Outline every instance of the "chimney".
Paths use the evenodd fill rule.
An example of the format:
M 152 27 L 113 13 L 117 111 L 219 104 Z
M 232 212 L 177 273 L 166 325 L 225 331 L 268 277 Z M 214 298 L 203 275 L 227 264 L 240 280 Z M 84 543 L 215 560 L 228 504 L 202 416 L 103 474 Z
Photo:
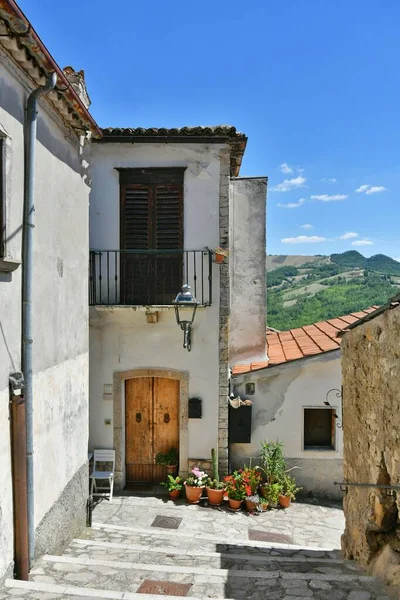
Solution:
M 74 90 L 86 108 L 88 109 L 91 103 L 90 99 L 88 95 L 84 77 L 84 70 L 77 72 L 70 66 L 68 66 L 63 69 L 64 73 Z

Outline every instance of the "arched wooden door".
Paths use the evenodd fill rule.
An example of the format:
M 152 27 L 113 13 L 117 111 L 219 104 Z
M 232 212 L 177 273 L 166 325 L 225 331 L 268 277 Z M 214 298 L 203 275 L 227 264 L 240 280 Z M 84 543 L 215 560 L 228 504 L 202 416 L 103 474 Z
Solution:
M 155 465 L 155 457 L 158 452 L 167 452 L 172 448 L 179 450 L 179 380 L 155 377 L 145 377 L 125 380 L 125 419 L 126 479 L 127 483 L 138 482 L 160 482 L 166 478 L 166 468 Z

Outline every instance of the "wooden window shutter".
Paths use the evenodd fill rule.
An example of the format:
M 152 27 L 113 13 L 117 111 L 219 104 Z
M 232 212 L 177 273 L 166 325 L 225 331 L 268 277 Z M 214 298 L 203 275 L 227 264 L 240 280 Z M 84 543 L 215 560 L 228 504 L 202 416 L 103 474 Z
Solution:
M 156 185 L 154 189 L 155 207 L 155 232 L 154 247 L 159 250 L 176 249 L 183 248 L 183 225 L 182 186 L 178 185 Z
M 144 250 L 149 249 L 151 241 L 151 226 L 150 214 L 151 200 L 150 196 L 151 190 L 149 186 L 134 185 L 128 186 L 122 187 L 121 194 L 121 249 L 140 250 Z

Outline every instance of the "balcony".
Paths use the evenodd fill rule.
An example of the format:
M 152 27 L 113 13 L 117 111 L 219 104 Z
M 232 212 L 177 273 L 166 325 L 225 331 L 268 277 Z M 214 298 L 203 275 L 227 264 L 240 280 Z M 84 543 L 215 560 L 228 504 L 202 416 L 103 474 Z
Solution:
M 200 306 L 211 306 L 212 294 L 212 252 L 206 248 L 201 250 L 90 250 L 89 269 L 89 303 L 92 307 L 96 305 L 111 306 L 171 306 L 182 285 L 188 282 Z

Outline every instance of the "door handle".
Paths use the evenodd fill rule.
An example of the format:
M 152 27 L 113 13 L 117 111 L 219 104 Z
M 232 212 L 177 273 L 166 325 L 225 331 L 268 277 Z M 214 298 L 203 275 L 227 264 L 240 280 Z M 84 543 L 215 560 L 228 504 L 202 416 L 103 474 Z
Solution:
M 137 413 L 136 414 L 136 422 L 140 423 L 142 419 L 141 413 L 139 412 Z
M 170 421 L 170 417 L 169 413 L 165 413 L 164 416 L 164 421 L 165 423 L 169 423 Z

